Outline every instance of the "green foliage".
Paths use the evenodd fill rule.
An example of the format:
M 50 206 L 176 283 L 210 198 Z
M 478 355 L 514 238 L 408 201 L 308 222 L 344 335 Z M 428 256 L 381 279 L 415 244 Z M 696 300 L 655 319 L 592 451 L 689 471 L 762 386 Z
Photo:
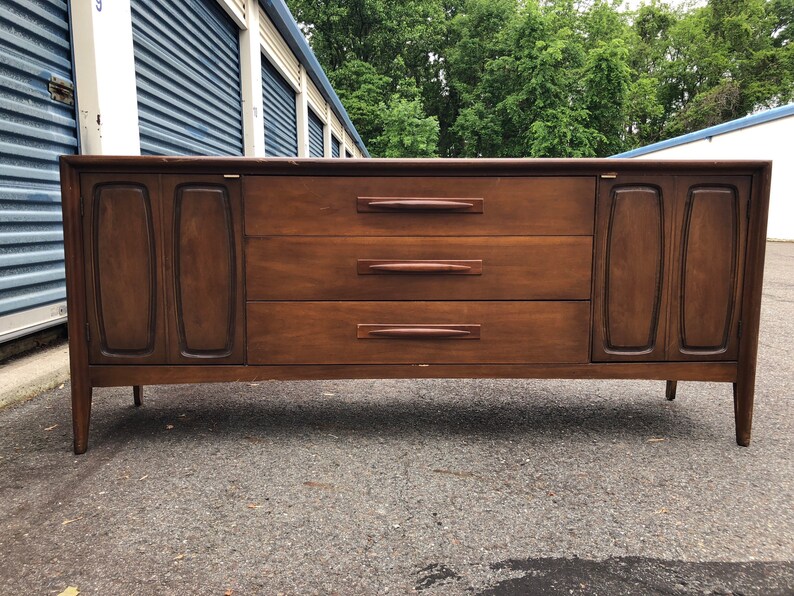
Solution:
M 649 0 L 632 12 L 619 0 L 288 0 L 291 10 L 306 31 L 313 48 L 371 153 L 378 156 L 586 157 L 605 156 L 794 101 L 794 0 L 709 0 L 703 7 L 673 8 L 663 0 Z

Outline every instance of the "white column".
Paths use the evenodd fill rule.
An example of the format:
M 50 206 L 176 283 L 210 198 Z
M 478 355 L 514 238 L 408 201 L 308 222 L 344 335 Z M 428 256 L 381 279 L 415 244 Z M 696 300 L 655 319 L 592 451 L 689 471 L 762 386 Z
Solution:
M 332 157 L 332 130 L 331 132 L 332 124 L 332 111 L 329 103 L 325 103 L 325 117 L 326 123 L 324 129 L 324 157 L 328 158 Z
M 265 157 L 265 151 L 262 82 L 259 10 L 258 0 L 247 0 L 246 9 L 246 28 L 240 31 L 241 76 L 243 120 L 244 155 L 250 157 Z
M 131 17 L 130 0 L 115 0 L 98 3 L 81 0 L 71 0 L 72 27 L 80 141 L 82 154 L 107 155 L 140 155 L 140 142 Z
M 298 157 L 309 157 L 308 105 L 308 76 L 303 66 L 304 65 L 300 65 L 300 90 L 296 97 L 297 107 L 297 117 Z

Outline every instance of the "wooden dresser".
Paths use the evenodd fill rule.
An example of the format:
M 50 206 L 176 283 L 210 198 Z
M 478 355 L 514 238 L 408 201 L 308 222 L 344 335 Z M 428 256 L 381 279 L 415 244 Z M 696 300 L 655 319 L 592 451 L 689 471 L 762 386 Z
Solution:
M 490 377 L 667 379 L 667 399 L 674 399 L 676 380 L 733 382 L 737 443 L 748 446 L 750 438 L 770 173 L 770 162 L 668 162 L 629 160 L 326 160 L 67 156 L 61 161 L 66 252 L 75 453 L 86 451 L 93 387 L 131 385 L 139 405 L 143 385 L 269 379 Z

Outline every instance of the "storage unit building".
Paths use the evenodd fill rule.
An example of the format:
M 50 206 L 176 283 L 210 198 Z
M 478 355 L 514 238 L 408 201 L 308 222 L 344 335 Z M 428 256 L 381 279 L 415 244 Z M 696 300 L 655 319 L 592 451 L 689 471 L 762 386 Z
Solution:
M 281 157 L 298 156 L 298 134 L 296 93 L 287 81 L 271 63 L 267 58 L 262 58 L 262 89 L 264 109 L 264 134 L 266 155 L 270 157 Z
M 702 159 L 709 160 L 732 159 L 767 159 L 773 161 L 772 177 L 767 235 L 769 239 L 794 240 L 794 156 L 790 148 L 790 139 L 794 137 L 794 104 L 789 104 L 678 137 L 643 147 L 614 156 L 642 159 Z
M 77 128 L 74 105 L 71 48 L 66 0 L 0 0 L 0 340 L 7 340 L 66 320 L 63 235 L 61 220 L 58 155 L 77 152 Z
M 73 153 L 117 155 L 219 155 L 325 157 L 338 156 L 344 147 L 355 157 L 368 157 L 367 150 L 283 0 L 101 0 L 0 0 L 0 343 L 66 320 L 58 155 Z
M 215 0 L 194 0 L 190 2 L 174 2 L 170 0 L 131 0 L 141 155 L 243 155 L 242 107 L 239 34 L 237 25 Z

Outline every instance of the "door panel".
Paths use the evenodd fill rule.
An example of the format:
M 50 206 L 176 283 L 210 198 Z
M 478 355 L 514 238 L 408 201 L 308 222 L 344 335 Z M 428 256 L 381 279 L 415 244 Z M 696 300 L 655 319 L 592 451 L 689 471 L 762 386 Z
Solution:
M 163 180 L 165 218 L 174 237 L 167 268 L 170 341 L 169 346 L 169 361 L 176 363 L 210 359 L 227 363 L 243 363 L 243 302 L 240 235 L 240 180 L 208 176 L 165 176 Z
M 627 360 L 663 360 L 665 351 L 665 333 L 667 304 L 665 275 L 667 259 L 671 206 L 674 189 L 671 179 L 647 177 L 634 177 L 627 179 L 602 182 L 599 197 L 597 221 L 596 291 L 594 297 L 594 326 L 593 361 Z
M 675 241 L 672 276 L 671 319 L 668 334 L 668 358 L 675 360 L 698 359 L 736 359 L 738 354 L 738 297 L 740 292 L 746 231 L 746 211 L 750 188 L 750 177 L 730 177 L 705 181 L 701 178 L 680 178 L 678 193 L 680 199 L 676 215 L 678 235 Z
M 159 228 L 159 206 L 157 176 L 137 176 L 127 183 L 117 176 L 85 176 L 82 180 L 85 215 L 84 241 L 87 264 L 87 282 L 90 358 L 91 363 L 140 363 L 161 361 L 165 351 L 165 340 L 162 320 L 163 316 L 161 259 L 156 233 Z

